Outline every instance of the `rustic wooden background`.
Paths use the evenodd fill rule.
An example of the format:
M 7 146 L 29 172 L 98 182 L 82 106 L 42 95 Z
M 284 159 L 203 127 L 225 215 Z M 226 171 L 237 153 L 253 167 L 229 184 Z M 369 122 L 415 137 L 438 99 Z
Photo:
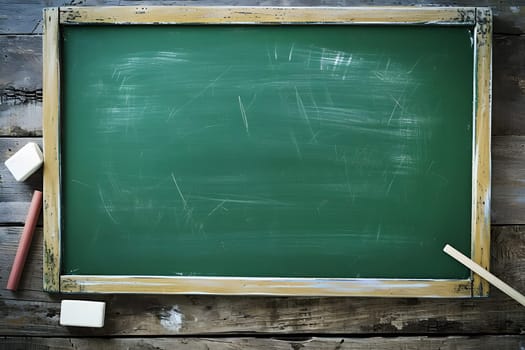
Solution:
M 88 297 L 107 302 L 106 324 L 103 329 L 68 328 L 59 326 L 60 301 L 64 296 L 44 293 L 42 289 L 42 234 L 41 225 L 36 232 L 19 291 L 15 293 L 4 290 L 33 189 L 42 188 L 42 172 L 37 173 L 24 183 L 16 183 L 2 163 L 0 167 L 0 349 L 169 349 L 173 348 L 202 349 L 463 349 L 525 349 L 525 308 L 494 289 L 489 298 L 478 300 L 426 299 L 332 298 L 183 296 L 128 295 Z M 492 182 L 492 242 L 491 263 L 493 272 L 521 291 L 525 292 L 525 69 L 525 2 L 510 0 L 479 0 L 476 6 L 492 6 L 495 15 L 494 32 L 493 107 L 492 142 L 493 173 Z M 0 161 L 4 161 L 28 141 L 41 142 L 42 85 L 41 12 L 43 7 L 69 5 L 135 5 L 139 4 L 212 5 L 345 6 L 380 5 L 437 5 L 472 6 L 471 1 L 383 0 L 349 1 L 306 0 L 257 1 L 225 0 L 219 1 L 138 1 L 84 0 L 60 1 L 0 0 Z

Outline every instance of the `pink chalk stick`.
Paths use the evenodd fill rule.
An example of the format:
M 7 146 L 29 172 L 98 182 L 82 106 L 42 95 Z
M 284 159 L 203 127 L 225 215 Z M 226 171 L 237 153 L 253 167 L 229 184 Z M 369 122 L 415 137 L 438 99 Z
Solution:
M 16 291 L 20 280 L 31 243 L 35 226 L 36 226 L 42 205 L 42 192 L 36 190 L 33 195 L 23 231 L 9 277 L 7 285 L 8 290 Z

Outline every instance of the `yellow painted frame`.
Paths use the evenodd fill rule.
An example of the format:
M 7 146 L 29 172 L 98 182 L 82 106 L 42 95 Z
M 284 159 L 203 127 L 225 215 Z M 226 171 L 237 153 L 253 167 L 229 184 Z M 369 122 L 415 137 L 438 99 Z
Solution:
M 475 32 L 474 58 L 475 74 L 473 78 L 474 90 L 474 113 L 472 185 L 472 241 L 471 258 L 488 270 L 490 257 L 490 177 L 491 173 L 490 152 L 492 43 L 492 14 L 490 8 L 456 7 L 365 7 L 350 8 L 340 7 L 243 7 L 125 6 L 121 7 L 72 7 L 50 8 L 44 10 L 43 60 L 44 64 L 43 118 L 44 134 L 44 290 L 51 292 L 203 294 L 249 295 L 420 297 L 476 297 L 488 295 L 488 283 L 473 272 L 470 278 L 461 280 L 409 279 L 359 279 L 215 277 L 145 276 L 93 276 L 60 274 L 60 92 L 60 64 L 59 45 L 60 29 L 62 25 L 108 24 L 262 24 L 377 24 L 400 25 L 407 24 L 430 25 L 473 25 Z

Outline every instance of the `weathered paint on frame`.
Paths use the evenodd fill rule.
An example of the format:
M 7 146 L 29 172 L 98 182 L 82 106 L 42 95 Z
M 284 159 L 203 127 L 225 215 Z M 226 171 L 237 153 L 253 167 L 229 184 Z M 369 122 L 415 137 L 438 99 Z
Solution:
M 59 85 L 60 72 L 58 43 L 59 37 L 58 8 L 49 8 L 44 11 L 43 61 L 43 129 L 44 151 L 43 203 L 44 217 L 44 248 L 43 284 L 44 290 L 58 292 L 59 288 L 60 260 L 60 229 L 59 225 L 60 209 L 59 149 Z

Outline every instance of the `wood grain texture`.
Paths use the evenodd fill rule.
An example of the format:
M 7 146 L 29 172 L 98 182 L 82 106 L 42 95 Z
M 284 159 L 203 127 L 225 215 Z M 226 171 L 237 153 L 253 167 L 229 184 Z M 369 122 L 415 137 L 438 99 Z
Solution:
M 244 1 L 238 0 L 222 0 L 218 1 L 208 0 L 195 1 L 173 0 L 124 1 L 110 0 L 75 0 L 71 1 L 49 0 L 30 1 L 20 0 L 13 1 L 5 0 L 0 0 L 0 8 L 2 12 L 0 16 L 0 34 L 17 34 L 42 33 L 41 11 L 43 7 L 70 6 L 103 6 L 126 5 L 131 6 L 164 5 L 179 5 L 204 6 L 208 5 L 249 6 L 371 6 L 396 6 L 404 3 L 394 0 L 368 0 L 364 1 L 352 0 L 251 0 Z M 523 33 L 525 29 L 525 19 L 523 7 L 508 1 L 485 0 L 476 2 L 475 6 L 489 6 L 493 8 L 495 19 L 495 32 L 500 33 Z M 409 5 L 430 6 L 473 6 L 472 1 L 464 0 L 457 1 L 445 0 L 414 0 Z
M 491 179 L 491 111 L 492 89 L 492 13 L 490 9 L 484 8 L 476 10 L 476 35 L 475 39 L 477 68 L 476 73 L 475 98 L 475 137 L 473 159 L 473 189 L 472 193 L 473 203 L 473 222 L 472 259 L 488 271 L 490 260 L 490 223 Z M 472 289 L 473 295 L 482 296 L 488 295 L 489 284 L 477 274 L 473 274 Z
M 59 291 L 60 251 L 60 233 L 59 222 L 60 218 L 59 151 L 59 110 L 60 96 L 59 89 L 60 85 L 59 50 L 59 14 L 57 9 L 50 8 L 44 11 L 43 64 L 43 84 L 44 88 L 43 103 L 43 135 L 44 139 L 43 192 L 44 241 L 44 258 L 43 281 L 44 289 L 48 291 Z
M 474 8 L 426 7 L 365 7 L 345 8 L 323 7 L 249 7 L 165 6 L 149 6 L 143 5 L 139 7 L 134 6 L 92 7 L 60 7 L 60 23 L 69 24 L 85 23 L 90 24 L 124 24 L 128 23 L 143 24 L 168 23 L 179 24 L 194 24 L 198 23 L 215 24 L 241 24 L 250 23 L 269 24 L 292 23 L 302 24 L 307 23 L 381 23 L 420 24 L 424 23 L 447 24 L 473 24 L 475 20 Z
M 337 279 L 259 278 L 167 277 L 100 276 L 63 275 L 60 282 L 62 292 L 85 293 L 119 293 L 162 294 L 200 294 L 223 295 L 264 295 L 287 296 L 364 296 L 387 297 L 424 297 L 463 298 L 472 296 L 470 280 L 399 280 L 377 279 Z
M 495 35 L 493 42 L 494 45 L 493 56 L 493 127 L 492 134 L 497 136 L 506 135 L 521 135 L 525 134 L 525 118 L 523 112 L 525 109 L 525 36 L 509 36 Z
M 525 189 L 524 185 L 525 171 L 525 138 L 522 136 L 498 136 L 493 138 L 493 145 L 492 150 L 493 164 L 492 185 L 493 189 L 492 198 L 492 222 L 503 224 L 521 224 L 525 223 L 525 215 L 523 214 L 525 209 Z
M 0 138 L 0 162 L 3 166 L 0 166 L 0 219 L 3 224 L 23 224 L 25 219 L 31 198 L 32 193 L 34 189 L 42 190 L 42 171 L 41 169 L 31 176 L 24 182 L 17 182 L 13 176 L 3 164 L 9 158 L 28 142 L 36 142 L 42 148 L 42 138 Z
M 83 338 L 45 338 L 9 337 L 0 339 L 0 349 L 38 349 L 45 350 L 50 349 L 79 350 L 96 349 L 101 350 L 156 349 L 160 350 L 177 348 L 192 349 L 234 350 L 241 349 L 307 350 L 311 349 L 328 350 L 342 350 L 346 349 L 359 350 L 375 349 L 380 350 L 389 350 L 400 349 L 409 350 L 418 349 L 441 350 L 479 350 L 488 349 L 511 350 L 520 348 L 525 341 L 525 336 L 516 336 L 444 337 L 408 337 L 386 338 L 376 337 L 361 339 L 342 337 L 327 338 L 317 337 L 309 337 L 281 339 L 255 338 L 235 338 L 231 337 L 218 339 L 206 338 L 195 339 L 191 338 L 115 338 L 109 341 L 103 339 Z
M 72 296 L 55 295 L 42 292 L 42 229 L 37 229 L 18 293 L 12 293 L 0 288 L 0 335 L 109 336 L 232 334 L 242 332 L 271 334 L 302 333 L 360 334 L 415 334 L 420 333 L 443 334 L 456 334 L 497 333 L 518 334 L 525 329 L 525 314 L 519 304 L 494 288 L 489 297 L 480 299 L 459 299 L 347 298 L 204 296 L 118 295 L 76 295 L 75 299 L 103 300 L 107 302 L 105 327 L 101 329 L 64 328 L 58 325 L 60 299 Z M 524 226 L 507 226 L 492 228 L 492 272 L 518 290 L 525 291 L 525 230 Z M 1 227 L 0 233 L 0 281 L 6 282 L 18 240 L 22 231 L 22 227 Z
M 41 135 L 42 69 L 42 63 L 41 36 L 0 36 L 0 135 L 25 136 L 32 136 Z

